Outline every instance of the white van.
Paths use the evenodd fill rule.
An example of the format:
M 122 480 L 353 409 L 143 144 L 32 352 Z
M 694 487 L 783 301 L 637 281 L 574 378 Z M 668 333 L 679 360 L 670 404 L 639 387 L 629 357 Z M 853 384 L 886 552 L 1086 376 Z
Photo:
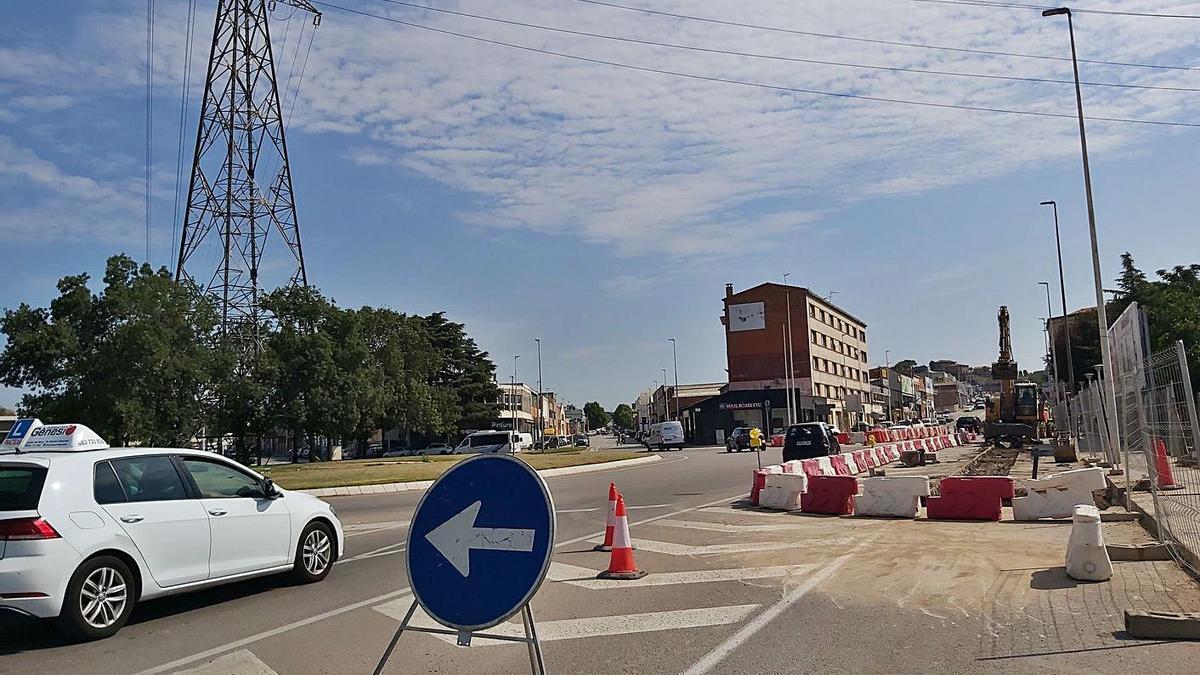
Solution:
M 521 432 L 513 432 L 513 444 L 517 451 L 529 451 L 533 445 L 533 439 L 532 434 Z
M 511 453 L 515 451 L 514 438 L 513 432 L 488 430 L 475 432 L 464 438 L 454 450 L 454 454 L 465 453 Z
M 668 448 L 682 449 L 684 445 L 684 437 L 681 421 L 669 421 L 651 425 L 649 434 L 646 440 L 646 448 L 662 450 Z

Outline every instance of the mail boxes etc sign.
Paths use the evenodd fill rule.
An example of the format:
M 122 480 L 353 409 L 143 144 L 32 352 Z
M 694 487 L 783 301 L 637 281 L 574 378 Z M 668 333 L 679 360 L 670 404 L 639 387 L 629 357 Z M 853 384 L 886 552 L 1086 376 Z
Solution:
M 719 410 L 736 410 L 759 409 L 767 405 L 763 402 L 723 402 L 718 405 Z

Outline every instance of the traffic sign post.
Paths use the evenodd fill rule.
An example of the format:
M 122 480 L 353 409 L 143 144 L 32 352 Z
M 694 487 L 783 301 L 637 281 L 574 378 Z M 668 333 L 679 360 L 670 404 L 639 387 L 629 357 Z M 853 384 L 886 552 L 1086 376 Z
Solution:
M 528 644 L 532 673 L 541 675 L 546 672 L 529 602 L 544 580 L 552 553 L 556 521 L 552 499 L 543 479 L 526 462 L 505 454 L 486 454 L 464 460 L 439 477 L 421 499 L 412 518 L 406 546 L 406 569 L 414 600 L 375 669 L 376 675 L 382 671 L 399 639 L 405 630 L 456 636 L 459 646 L 469 646 L 473 636 Z M 481 632 L 507 620 L 521 611 L 526 636 L 522 638 Z M 409 626 L 418 606 L 445 629 Z

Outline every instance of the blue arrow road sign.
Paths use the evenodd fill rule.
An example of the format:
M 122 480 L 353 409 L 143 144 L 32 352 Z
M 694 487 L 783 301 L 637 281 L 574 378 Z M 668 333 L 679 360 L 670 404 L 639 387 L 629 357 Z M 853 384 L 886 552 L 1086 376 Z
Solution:
M 556 523 L 552 499 L 542 478 L 524 462 L 505 454 L 480 455 L 461 462 L 441 476 L 426 492 L 413 516 L 407 542 L 407 566 L 410 585 L 417 601 L 430 617 L 447 627 L 470 632 L 479 631 L 501 623 L 520 610 L 538 589 L 549 567 Z

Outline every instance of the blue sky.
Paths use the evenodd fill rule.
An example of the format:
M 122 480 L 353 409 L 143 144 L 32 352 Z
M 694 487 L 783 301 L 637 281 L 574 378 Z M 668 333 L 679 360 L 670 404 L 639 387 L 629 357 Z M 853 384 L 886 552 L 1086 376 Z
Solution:
M 870 360 L 950 358 L 984 364 L 996 357 L 996 306 L 1010 305 L 1017 359 L 1027 368 L 1039 365 L 1045 297 L 1037 280 L 1057 281 L 1050 212 L 1038 201 L 1058 200 L 1071 308 L 1094 302 L 1077 134 L 1074 120 L 945 110 L 820 97 L 654 74 L 546 56 L 413 29 L 330 9 L 316 34 L 288 134 L 310 281 L 344 305 L 373 304 L 419 313 L 441 310 L 466 324 L 508 380 L 517 353 L 520 380 L 531 380 L 536 366 L 533 338 L 542 338 L 545 384 L 573 402 L 626 402 L 672 367 L 669 337 L 678 337 L 680 381 L 720 381 L 725 363 L 720 311 L 724 283 L 741 289 L 791 273 L 790 281 L 827 295 L 869 323 Z M 144 257 L 145 2 L 53 1 L 11 4 L 0 27 L 0 231 L 8 250 L 0 307 L 49 302 L 58 277 L 85 270 L 97 275 L 112 252 Z M 1065 113 L 1074 112 L 1071 87 L 822 66 L 632 45 L 419 11 L 377 0 L 344 0 L 337 4 L 447 30 L 598 59 L 717 77 L 873 96 Z M 1195 223 L 1198 130 L 1096 122 L 1089 124 L 1103 272 L 1110 288 L 1125 249 L 1147 270 L 1195 261 L 1200 239 Z M 728 50 L 892 66 L 1059 79 L 1071 77 L 1068 63 L 883 46 L 651 16 L 568 0 L 521 3 L 463 0 L 434 6 L 561 28 Z M 1021 53 L 1066 55 L 1065 26 L 1028 11 L 908 2 L 656 2 L 645 7 L 817 32 Z M 173 264 L 172 224 L 187 2 L 156 1 L 152 261 Z M 1193 21 L 1079 15 L 1076 24 L 1082 58 L 1185 66 L 1198 62 Z M 1195 93 L 1091 86 L 1084 93 L 1089 115 L 1198 123 Z M 1200 88 L 1200 72 L 1083 65 L 1085 81 Z M 273 24 L 282 79 L 295 81 L 311 29 L 281 8 Z M 192 77 L 203 69 L 216 0 L 200 0 Z M 1120 3 L 1154 11 L 1195 8 L 1196 3 Z M 194 140 L 195 105 L 185 128 L 185 156 Z M 0 389 L 0 404 L 14 403 L 20 392 Z

